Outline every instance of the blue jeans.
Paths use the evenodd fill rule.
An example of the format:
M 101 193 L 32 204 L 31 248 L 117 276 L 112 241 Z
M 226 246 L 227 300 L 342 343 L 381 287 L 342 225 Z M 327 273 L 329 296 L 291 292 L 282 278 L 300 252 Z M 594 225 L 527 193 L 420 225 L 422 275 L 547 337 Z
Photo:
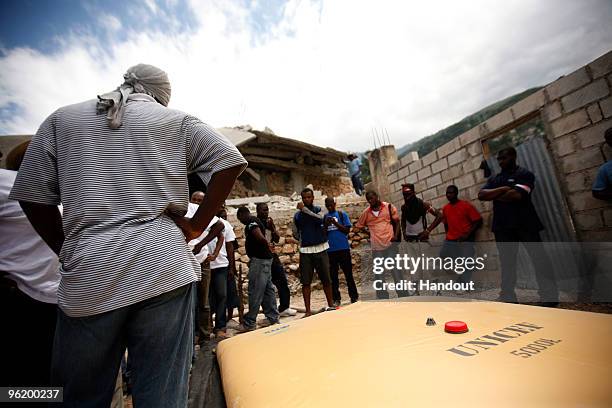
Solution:
M 131 367 L 132 391 L 134 406 L 155 407 L 187 407 L 189 372 L 193 349 L 193 315 L 195 296 L 192 283 L 149 299 L 105 313 L 85 317 L 71 318 L 59 310 L 54 344 L 51 380 L 53 386 L 64 386 L 64 407 L 92 407 L 109 408 L 122 356 L 127 346 Z
M 226 326 L 227 289 L 228 267 L 223 267 L 219 268 L 211 269 L 210 296 L 210 303 L 211 311 L 215 313 L 215 318 L 214 331 L 225 330 Z
M 261 305 L 265 315 L 271 323 L 277 323 L 279 320 L 279 314 L 276 303 L 276 297 L 273 285 L 271 279 L 271 271 L 272 259 L 267 259 L 251 258 L 249 264 L 248 285 L 249 310 L 244 317 L 244 325 L 249 328 L 254 328 L 256 324 L 256 318 Z
M 473 258 L 475 254 L 475 243 L 472 241 L 463 241 L 445 240 L 440 252 L 440 257 L 445 258 L 447 257 L 455 259 L 461 257 L 466 258 Z M 472 279 L 473 269 L 466 270 L 461 274 L 459 274 L 457 281 L 461 283 L 469 283 Z

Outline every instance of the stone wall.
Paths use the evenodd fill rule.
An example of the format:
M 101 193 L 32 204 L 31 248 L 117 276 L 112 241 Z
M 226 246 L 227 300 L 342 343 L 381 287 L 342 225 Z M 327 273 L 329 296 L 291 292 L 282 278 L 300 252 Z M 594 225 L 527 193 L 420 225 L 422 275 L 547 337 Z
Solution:
M 612 151 L 604 142 L 603 132 L 612 126 L 612 51 L 572 73 L 559 79 L 474 128 L 468 131 L 420 159 L 414 155 L 407 155 L 391 166 L 387 177 L 392 191 L 390 200 L 397 205 L 402 204 L 401 183 L 412 182 L 423 199 L 432 202 L 437 208 L 447 203 L 444 195 L 447 184 L 456 184 L 460 189 L 462 198 L 471 201 L 482 213 L 485 226 L 478 231 L 477 237 L 478 241 L 492 241 L 493 237 L 490 230 L 492 203 L 477 201 L 477 193 L 486 180 L 478 166 L 484 158 L 483 141 L 512 129 L 526 118 L 540 116 L 545 126 L 548 146 L 555 165 L 560 186 L 567 202 L 578 240 L 587 241 L 612 241 L 612 204 L 591 197 L 591 187 L 598 169 L 607 160 L 612 159 Z M 443 227 L 439 226 L 432 235 L 435 240 L 443 240 Z

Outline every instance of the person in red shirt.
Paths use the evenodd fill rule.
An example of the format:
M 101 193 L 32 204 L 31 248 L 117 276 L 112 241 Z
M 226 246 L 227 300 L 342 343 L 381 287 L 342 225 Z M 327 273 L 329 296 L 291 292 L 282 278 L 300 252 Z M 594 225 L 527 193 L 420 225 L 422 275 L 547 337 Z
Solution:
M 458 187 L 454 185 L 449 185 L 446 190 L 446 197 L 449 203 L 444 206 L 442 210 L 443 216 L 441 220 L 444 224 L 446 232 L 446 238 L 440 253 L 440 257 L 449 257 L 453 258 L 466 257 L 474 257 L 475 252 L 474 243 L 476 230 L 482 226 L 482 217 L 476 208 L 470 202 L 458 199 Z M 470 282 L 472 277 L 472 270 L 467 270 L 459 275 L 459 282 L 466 283 Z M 430 228 L 433 230 L 437 224 L 435 221 Z

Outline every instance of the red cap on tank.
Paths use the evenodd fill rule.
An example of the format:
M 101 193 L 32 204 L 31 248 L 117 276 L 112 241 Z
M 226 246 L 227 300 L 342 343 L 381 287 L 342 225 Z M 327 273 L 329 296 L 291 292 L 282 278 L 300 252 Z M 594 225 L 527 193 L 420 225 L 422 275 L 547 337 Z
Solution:
M 468 332 L 468 327 L 466 323 L 461 321 L 450 321 L 445 323 L 445 332 L 449 333 L 458 334 Z

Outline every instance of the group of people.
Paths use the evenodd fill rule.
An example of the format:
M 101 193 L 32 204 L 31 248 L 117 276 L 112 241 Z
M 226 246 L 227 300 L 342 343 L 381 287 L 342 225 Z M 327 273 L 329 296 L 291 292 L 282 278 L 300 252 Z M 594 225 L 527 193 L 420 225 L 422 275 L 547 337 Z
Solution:
M 133 405 L 165 408 L 187 406 L 189 376 L 195 343 L 209 335 L 210 314 L 214 314 L 214 332 L 221 338 L 237 304 L 234 253 L 237 241 L 222 204 L 247 163 L 235 146 L 212 128 L 191 115 L 167 108 L 172 90 L 167 74 L 155 66 L 140 64 L 128 69 L 119 88 L 87 101 L 55 110 L 41 125 L 26 151 L 6 160 L 11 169 L 0 171 L 0 215 L 3 221 L 0 245 L 3 253 L 0 258 L 3 334 L 9 344 L 3 348 L 2 386 L 63 386 L 64 407 L 110 407 L 121 362 L 127 348 L 132 374 Z M 437 225 L 444 222 L 446 232 L 445 251 L 453 256 L 466 256 L 455 243 L 473 242 L 476 230 L 483 224 L 479 213 L 470 203 L 459 199 L 459 189 L 451 184 L 445 192 L 449 202 L 441 211 L 417 197 L 414 185 L 404 183 L 401 213 L 391 204 L 380 200 L 375 191 L 365 194 L 369 205 L 354 226 L 332 197 L 325 199 L 326 214 L 314 202 L 314 191 L 304 188 L 293 222 L 300 245 L 300 270 L 306 317 L 311 314 L 311 285 L 316 272 L 322 283 L 329 310 L 341 303 L 338 272 L 343 269 L 351 303 L 360 298 L 354 281 L 348 235 L 352 227 L 369 229 L 374 256 L 391 256 L 393 242 L 424 243 Z M 493 203 L 493 233 L 501 246 L 502 280 L 501 300 L 515 302 L 517 242 L 542 243 L 538 232 L 543 228 L 531 201 L 535 175 L 516 164 L 516 151 L 508 147 L 496 156 L 503 171 L 489 180 L 477 197 Z M 264 203 L 253 217 L 247 207 L 239 208 L 236 215 L 245 228 L 245 249 L 249 258 L 248 287 L 249 309 L 239 330 L 254 330 L 260 306 L 269 324 L 277 323 L 281 315 L 293 316 L 285 272 L 273 249 L 280 236 Z M 531 253 L 542 294 L 554 301 L 558 290 L 547 258 Z M 601 170 L 592 193 L 597 198 L 610 200 L 610 161 Z M 363 193 L 357 156 L 350 158 L 351 174 L 357 195 Z M 188 174 L 196 174 L 206 186 L 206 193 L 198 192 L 189 197 Z M 435 219 L 428 226 L 427 213 Z

